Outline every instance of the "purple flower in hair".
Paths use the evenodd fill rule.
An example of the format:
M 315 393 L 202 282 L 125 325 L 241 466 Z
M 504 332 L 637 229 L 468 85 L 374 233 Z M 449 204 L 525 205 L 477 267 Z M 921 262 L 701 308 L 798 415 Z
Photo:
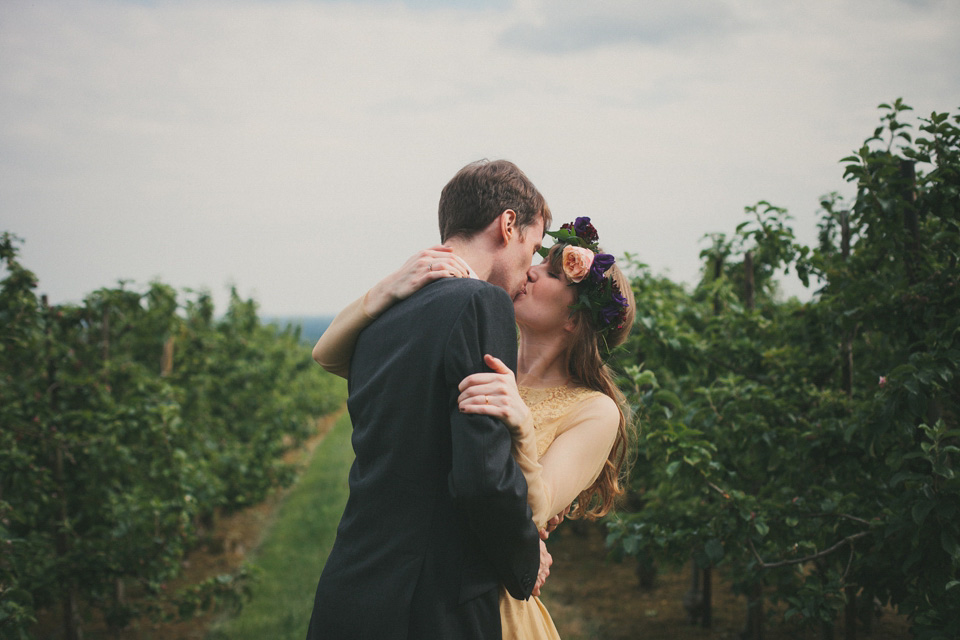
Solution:
M 582 217 L 577 217 L 574 222 L 573 227 L 576 235 L 589 243 L 595 243 L 598 239 L 598 233 L 590 221 L 589 217 L 584 216 Z
M 616 305 L 622 308 L 628 308 L 628 302 L 626 298 L 617 290 L 612 293 L 612 299 Z
M 620 320 L 623 313 L 628 305 L 627 299 L 616 290 L 611 292 L 611 302 L 605 306 L 600 311 L 600 317 L 605 327 L 612 325 L 615 321 Z M 616 322 L 618 327 L 622 323 Z
M 614 323 L 617 319 L 620 313 L 621 309 L 618 305 L 609 305 L 601 309 L 600 316 L 603 326 L 607 327 Z
M 607 270 L 614 264 L 615 260 L 614 255 L 603 253 L 597 253 L 594 258 L 591 268 L 590 275 L 593 280 L 600 283 L 602 281 Z

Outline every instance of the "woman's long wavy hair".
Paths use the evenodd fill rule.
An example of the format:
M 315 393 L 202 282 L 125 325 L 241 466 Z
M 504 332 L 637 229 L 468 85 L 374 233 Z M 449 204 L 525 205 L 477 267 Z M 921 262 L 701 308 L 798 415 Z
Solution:
M 628 303 L 625 320 L 620 328 L 613 327 L 604 336 L 595 328 L 588 311 L 583 309 L 572 312 L 574 323 L 572 347 L 569 354 L 568 371 L 573 381 L 587 388 L 603 393 L 613 399 L 617 406 L 620 414 L 617 436 L 602 470 L 594 482 L 578 495 L 575 505 L 568 517 L 595 520 L 607 514 L 615 505 L 617 499 L 625 493 L 624 486 L 628 469 L 627 460 L 632 430 L 630 411 L 624 396 L 615 383 L 612 370 L 604 360 L 604 355 L 625 341 L 631 330 L 636 313 L 634 296 L 630 282 L 615 263 L 606 273 L 606 277 L 612 278 Z M 562 274 L 562 243 L 552 246 L 547 258 L 551 267 Z M 588 286 L 573 283 L 573 287 Z

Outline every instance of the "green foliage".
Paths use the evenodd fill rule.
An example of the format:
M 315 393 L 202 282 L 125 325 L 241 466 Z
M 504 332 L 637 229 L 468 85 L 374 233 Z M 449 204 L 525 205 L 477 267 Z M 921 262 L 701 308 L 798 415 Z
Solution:
M 313 604 L 312 595 L 317 585 L 317 580 L 336 538 L 336 531 L 349 494 L 347 476 L 354 457 L 351 441 L 352 428 L 348 414 L 344 413 L 316 449 L 309 465 L 298 482 L 285 497 L 270 528 L 270 534 L 257 550 L 255 560 L 262 571 L 257 584 L 257 597 L 237 615 L 221 617 L 206 636 L 211 640 L 259 640 L 263 638 L 300 638 L 305 636 Z
M 214 513 L 260 502 L 271 489 L 291 483 L 296 470 L 281 457 L 311 432 L 314 418 L 341 405 L 344 385 L 315 366 L 293 332 L 279 332 L 258 323 L 255 304 L 233 295 L 225 318 L 215 321 L 209 297 L 201 294 L 181 304 L 172 288 L 155 282 L 143 294 L 121 287 L 95 291 L 81 305 L 51 307 L 35 296 L 36 278 L 17 261 L 16 239 L 7 232 L 0 237 L 0 258 L 7 274 L 0 287 L 0 425 L 0 628 L 4 637 L 24 635 L 40 609 L 68 599 L 102 610 L 107 622 L 120 628 L 140 613 L 178 611 L 183 614 L 224 601 L 241 602 L 247 575 L 217 578 L 176 597 L 165 594 L 164 584 L 179 573 L 181 561 Z
M 213 611 L 239 612 L 252 597 L 251 583 L 259 572 L 255 567 L 244 566 L 234 574 L 222 574 L 208 578 L 197 584 L 183 588 L 169 600 L 152 603 L 149 612 L 153 619 L 167 621 L 188 619 L 200 612 Z M 112 626 L 121 627 L 129 623 L 129 618 L 124 618 Z
M 911 618 L 916 639 L 960 637 L 960 482 L 957 477 L 960 331 L 957 260 L 960 248 L 960 117 L 934 113 L 919 120 L 920 137 L 903 118 L 909 107 L 899 101 L 883 106 L 881 125 L 856 153 L 844 159 L 845 177 L 858 187 L 851 205 L 835 194 L 823 198 L 818 248 L 797 245 L 785 211 L 763 202 L 746 210 L 749 218 L 731 238 L 717 233 L 701 256 L 705 261 L 703 282 L 691 292 L 636 268 L 637 327 L 620 362 L 642 429 L 632 486 L 637 510 L 611 522 L 609 541 L 615 552 L 680 563 L 692 555 L 700 566 L 717 565 L 744 594 L 764 585 L 769 598 L 784 605 L 784 620 L 802 627 L 833 621 L 844 606 L 857 607 L 861 617 L 872 615 L 873 599 L 894 605 Z M 820 288 L 811 303 L 777 300 L 773 274 L 793 268 L 803 282 L 815 281 Z

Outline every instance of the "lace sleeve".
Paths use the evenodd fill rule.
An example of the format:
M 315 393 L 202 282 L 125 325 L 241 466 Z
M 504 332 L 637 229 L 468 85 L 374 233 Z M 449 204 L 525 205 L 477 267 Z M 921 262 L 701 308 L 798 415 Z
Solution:
M 547 510 L 552 512 L 551 517 L 567 506 L 596 480 L 605 463 L 616 437 L 620 414 L 614 401 L 606 395 L 598 394 L 571 408 L 564 416 L 564 425 L 560 433 L 539 460 L 543 468 L 542 477 L 549 505 Z
M 538 529 L 544 529 L 548 520 L 556 513 L 550 513 L 551 501 L 542 477 L 543 469 L 538 460 L 536 437 L 532 417 L 517 431 L 510 430 L 513 441 L 513 455 L 524 476 L 527 486 L 527 500 L 533 514 L 533 519 Z
M 357 339 L 361 331 L 369 325 L 376 318 L 366 313 L 364 307 L 366 294 L 342 310 L 324 332 L 314 347 L 312 353 L 314 359 L 326 370 L 339 376 L 346 378 L 349 372 L 350 362 Z

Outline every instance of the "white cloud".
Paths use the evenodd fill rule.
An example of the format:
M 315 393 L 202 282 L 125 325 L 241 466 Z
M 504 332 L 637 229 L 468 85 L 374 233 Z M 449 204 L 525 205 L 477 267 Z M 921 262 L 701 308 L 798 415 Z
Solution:
M 129 4 L 104 0 L 84 3 L 3 3 L 0 10 L 0 227 L 27 237 L 24 259 L 54 300 L 72 300 L 122 277 L 213 289 L 221 309 L 227 282 L 257 297 L 266 313 L 334 312 L 415 250 L 437 240 L 435 213 L 440 188 L 461 165 L 483 156 L 514 159 L 544 191 L 559 221 L 591 214 L 611 252 L 636 252 L 653 267 L 690 282 L 697 275 L 699 238 L 709 231 L 732 231 L 746 206 L 764 198 L 792 210 L 798 232 L 812 242 L 818 196 L 844 187 L 838 160 L 862 142 L 878 120 L 875 104 L 902 96 L 921 112 L 960 108 L 960 51 L 953 35 L 960 25 L 954 2 L 933 1 L 919 5 L 891 0 L 782 4 L 743 0 L 702 4 L 698 15 L 667 2 L 458 3 L 453 8 L 430 2 L 220 2 Z M 521 47 L 513 39 L 522 29 L 530 36 Z
M 501 43 L 521 49 L 553 53 L 563 53 L 627 43 L 654 45 L 689 43 L 703 38 L 712 39 L 735 27 L 736 19 L 728 4 L 719 0 L 705 0 L 694 3 L 679 3 L 672 0 L 647 0 L 643 2 L 625 2 L 621 0 L 596 0 L 589 2 L 574 0 L 552 0 L 529 5 L 519 21 L 501 35 Z

